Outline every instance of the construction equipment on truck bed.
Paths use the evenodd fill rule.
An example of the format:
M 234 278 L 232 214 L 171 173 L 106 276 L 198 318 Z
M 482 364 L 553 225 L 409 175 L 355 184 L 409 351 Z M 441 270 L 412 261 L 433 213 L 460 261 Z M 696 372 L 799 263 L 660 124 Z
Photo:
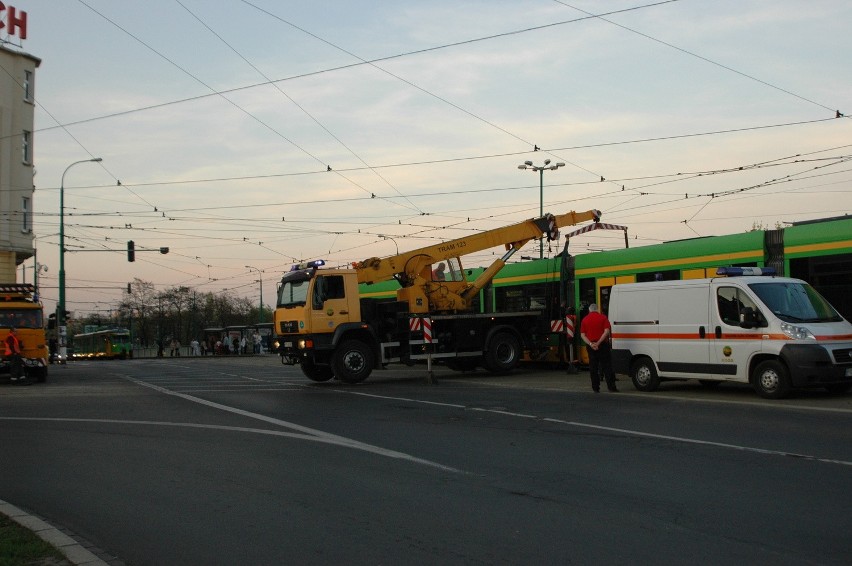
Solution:
M 481 291 L 513 255 L 531 240 L 544 237 L 555 241 L 559 236 L 559 228 L 590 220 L 598 223 L 601 213 L 596 210 L 548 215 L 384 258 L 375 257 L 359 262 L 346 269 L 318 269 L 325 263 L 318 261 L 297 265 L 284 275 L 279 286 L 274 326 L 283 363 L 301 366 L 303 373 L 313 381 L 326 381 L 334 377 L 346 383 L 358 383 L 367 378 L 374 369 L 395 362 L 410 364 L 428 358 L 441 360 L 454 369 L 472 369 L 480 365 L 495 373 L 509 372 L 520 360 L 522 351 L 545 341 L 550 331 L 549 317 L 539 311 L 477 313 L 472 308 Z M 503 245 L 507 251 L 473 281 L 466 281 L 460 257 Z M 374 283 L 391 279 L 399 281 L 396 300 L 359 298 L 358 283 Z

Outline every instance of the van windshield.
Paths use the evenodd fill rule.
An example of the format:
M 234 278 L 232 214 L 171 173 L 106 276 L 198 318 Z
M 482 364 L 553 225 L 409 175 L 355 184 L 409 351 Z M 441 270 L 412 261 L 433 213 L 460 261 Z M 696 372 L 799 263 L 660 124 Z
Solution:
M 838 322 L 843 320 L 831 305 L 814 289 L 808 284 L 788 282 L 768 282 L 766 283 L 753 283 L 749 286 L 765 305 L 780 319 L 786 322 L 808 322 L 812 323 L 825 322 Z

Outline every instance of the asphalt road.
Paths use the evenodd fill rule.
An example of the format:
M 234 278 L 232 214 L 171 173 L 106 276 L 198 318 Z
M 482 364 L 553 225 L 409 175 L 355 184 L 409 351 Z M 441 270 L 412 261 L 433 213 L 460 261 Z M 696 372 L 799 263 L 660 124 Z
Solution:
M 650 564 L 848 564 L 852 547 L 852 397 L 805 392 L 785 401 L 763 401 L 746 388 L 727 385 L 711 392 L 689 382 L 666 385 L 653 395 L 635 392 L 629 382 L 620 381 L 621 394 L 591 393 L 587 376 L 536 368 L 501 378 L 436 372 L 439 383 L 428 385 L 423 367 L 381 371 L 359 386 L 312 383 L 268 355 L 254 358 L 189 358 L 75 363 L 51 369 L 48 383 L 24 387 L 0 386 L 0 499 L 27 510 L 93 544 L 112 564 L 590 564 L 613 563 Z

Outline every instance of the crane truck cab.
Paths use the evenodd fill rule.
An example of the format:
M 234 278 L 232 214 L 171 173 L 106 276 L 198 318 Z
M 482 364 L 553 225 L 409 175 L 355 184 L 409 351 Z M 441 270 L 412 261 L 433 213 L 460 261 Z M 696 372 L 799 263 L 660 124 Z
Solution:
M 653 391 L 666 379 L 699 379 L 703 385 L 715 385 L 724 381 L 749 383 L 759 395 L 768 398 L 783 398 L 794 388 L 823 387 L 836 395 L 852 390 L 852 326 L 806 281 L 775 276 L 773 268 L 720 268 L 716 278 L 623 284 L 612 286 L 608 315 L 613 329 L 613 364 L 616 371 L 630 375 L 634 385 L 639 391 Z

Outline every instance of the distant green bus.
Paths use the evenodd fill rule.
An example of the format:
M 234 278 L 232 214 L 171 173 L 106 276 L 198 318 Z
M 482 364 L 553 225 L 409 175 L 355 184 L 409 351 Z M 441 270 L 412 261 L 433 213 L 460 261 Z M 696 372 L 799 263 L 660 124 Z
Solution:
M 132 344 L 129 330 L 121 328 L 114 328 L 79 334 L 73 336 L 74 359 L 123 359 L 132 358 Z

